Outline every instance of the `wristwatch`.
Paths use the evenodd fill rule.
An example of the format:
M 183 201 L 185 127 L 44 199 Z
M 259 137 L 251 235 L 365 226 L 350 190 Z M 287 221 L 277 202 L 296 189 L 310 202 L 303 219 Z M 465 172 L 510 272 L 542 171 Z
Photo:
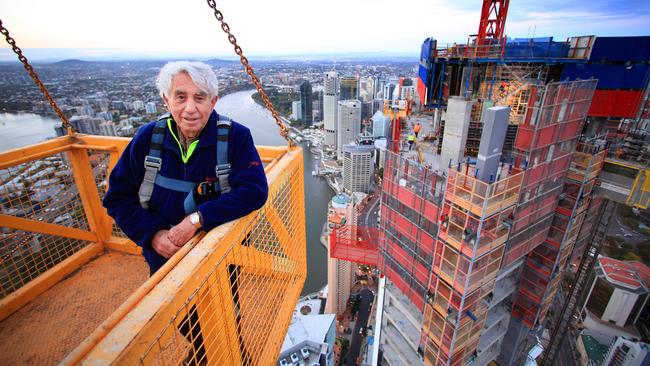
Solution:
M 200 216 L 198 212 L 195 212 L 190 215 L 190 222 L 194 227 L 199 228 L 201 227 L 201 223 Z

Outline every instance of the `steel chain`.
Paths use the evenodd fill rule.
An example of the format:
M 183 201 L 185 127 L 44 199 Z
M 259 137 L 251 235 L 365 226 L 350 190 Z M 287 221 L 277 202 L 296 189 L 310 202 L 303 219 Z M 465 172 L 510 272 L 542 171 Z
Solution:
M 246 72 L 250 77 L 268 110 L 270 111 L 278 126 L 279 127 L 281 136 L 285 139 L 291 148 L 292 143 L 289 138 L 288 129 L 282 122 L 277 112 L 268 97 L 264 91 L 259 79 L 255 74 L 253 69 L 249 64 L 248 59 L 244 56 L 241 48 L 237 43 L 235 36 L 231 33 L 229 25 L 224 21 L 222 12 L 217 9 L 215 0 L 207 0 L 208 5 L 213 9 L 215 17 L 221 24 L 222 30 L 227 34 L 229 43 L 233 45 L 235 53 L 240 57 L 240 62 L 245 68 Z
M 62 122 L 62 127 L 68 131 L 68 135 L 75 131 L 74 130 L 66 117 L 53 99 L 33 68 L 29 63 L 27 59 L 23 54 L 21 49 L 16 44 L 15 40 L 9 35 L 9 31 L 5 27 L 0 19 L 0 33 L 4 35 L 8 44 L 12 47 L 13 52 L 17 55 L 19 60 L 23 65 L 23 66 L 43 94 Z

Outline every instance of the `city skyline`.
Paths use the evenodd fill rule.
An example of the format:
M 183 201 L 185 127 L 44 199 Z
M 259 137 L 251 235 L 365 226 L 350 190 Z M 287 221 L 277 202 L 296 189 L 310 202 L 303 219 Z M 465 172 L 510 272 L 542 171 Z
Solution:
M 350 54 L 365 53 L 408 56 L 417 56 L 422 40 L 428 36 L 438 39 L 440 43 L 465 42 L 468 34 L 476 34 L 481 7 L 480 1 L 432 2 L 421 0 L 408 0 L 397 5 L 387 0 L 346 2 L 335 0 L 323 6 L 314 3 L 289 0 L 255 3 L 252 12 L 250 3 L 243 4 L 228 0 L 217 4 L 245 53 L 252 56 L 291 56 L 320 55 L 330 57 L 346 57 Z M 123 0 L 106 3 L 91 1 L 66 0 L 65 5 L 43 1 L 18 3 L 6 1 L 0 2 L 3 24 L 31 60 L 53 60 L 69 58 L 98 59 L 135 58 L 174 58 L 183 57 L 204 58 L 233 56 L 232 50 L 209 7 L 203 2 L 186 3 L 181 8 L 168 1 L 127 2 Z M 505 32 L 510 37 L 554 36 L 558 41 L 570 36 L 593 34 L 600 36 L 646 35 L 650 30 L 650 3 L 636 0 L 621 4 L 600 0 L 587 2 L 582 0 L 552 1 L 540 4 L 530 0 L 522 0 L 510 7 Z M 15 56 L 4 42 L 0 50 L 0 61 L 15 61 Z M 64 13 L 63 8 L 76 10 Z

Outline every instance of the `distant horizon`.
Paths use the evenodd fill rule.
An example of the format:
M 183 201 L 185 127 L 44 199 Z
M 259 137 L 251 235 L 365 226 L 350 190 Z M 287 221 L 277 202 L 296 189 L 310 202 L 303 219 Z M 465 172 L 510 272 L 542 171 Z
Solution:
M 188 59 L 205 61 L 216 60 L 239 62 L 239 57 L 234 54 L 217 54 L 213 55 L 196 53 L 166 53 L 134 52 L 130 50 L 121 50 L 98 48 L 27 48 L 22 50 L 24 55 L 30 62 L 53 63 L 70 60 L 77 60 L 89 62 L 110 61 L 158 61 Z M 310 53 L 259 54 L 244 55 L 249 59 L 260 60 L 298 60 L 343 62 L 349 60 L 396 59 L 413 58 L 414 62 L 418 62 L 419 52 L 406 52 L 374 51 L 371 52 Z M 16 63 L 20 62 L 12 49 L 0 48 L 0 63 Z M 56 57 L 57 52 L 64 54 Z
M 405 0 L 398 3 L 388 0 L 366 0 L 362 1 L 332 0 L 326 3 L 309 1 L 287 0 L 242 2 L 234 0 L 220 0 L 218 5 L 245 55 L 253 59 L 333 59 L 365 57 L 418 57 L 423 40 L 429 37 L 437 38 L 438 44 L 466 43 L 469 35 L 478 33 L 482 2 L 475 0 Z M 187 58 L 202 59 L 235 57 L 233 49 L 210 8 L 203 2 L 188 2 L 181 4 L 173 0 L 114 0 L 109 2 L 94 0 L 66 0 L 59 2 L 44 0 L 0 2 L 3 24 L 31 61 L 48 62 L 73 58 L 86 60 L 167 59 Z M 504 35 L 517 38 L 552 36 L 555 40 L 562 41 L 574 36 L 595 35 L 600 37 L 650 35 L 650 2 L 646 0 L 629 0 L 625 2 L 606 0 L 519 0 L 509 5 Z M 0 42 L 0 61 L 13 61 L 15 57 L 5 42 Z

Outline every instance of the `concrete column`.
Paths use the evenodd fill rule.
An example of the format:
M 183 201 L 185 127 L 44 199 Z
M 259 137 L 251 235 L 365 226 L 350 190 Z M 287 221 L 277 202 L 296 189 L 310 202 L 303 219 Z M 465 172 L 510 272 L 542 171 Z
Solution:
M 446 172 L 450 161 L 453 167 L 464 160 L 465 150 L 472 108 L 474 102 L 460 97 L 452 97 L 448 102 L 443 140 L 441 154 L 442 159 L 440 169 Z

